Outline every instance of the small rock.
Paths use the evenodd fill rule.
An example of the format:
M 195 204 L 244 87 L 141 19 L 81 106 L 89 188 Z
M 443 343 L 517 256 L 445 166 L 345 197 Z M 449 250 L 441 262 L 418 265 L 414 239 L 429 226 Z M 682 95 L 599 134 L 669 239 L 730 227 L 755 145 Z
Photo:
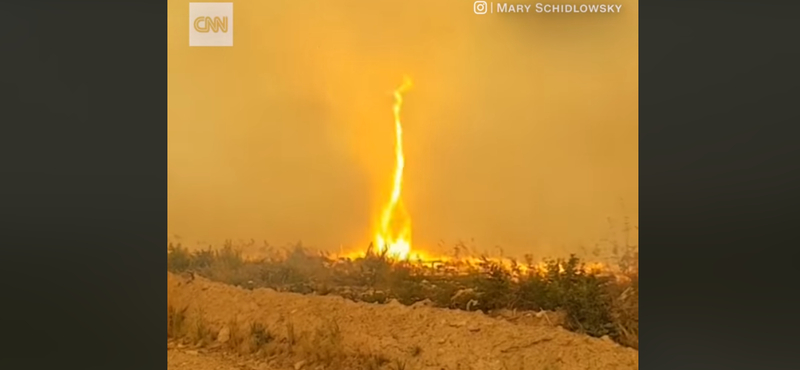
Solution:
M 217 341 L 221 343 L 226 343 L 230 338 L 230 328 L 226 327 L 223 327 L 219 332 L 217 337 Z
M 468 330 L 472 332 L 477 332 L 481 330 L 482 329 L 478 326 L 476 325 L 472 325 L 468 327 Z
M 474 295 L 475 293 L 474 289 L 470 289 L 462 289 L 455 293 L 457 294 L 453 295 L 452 299 L 455 300 L 461 297 L 469 295 Z
M 607 335 L 605 335 L 600 338 L 600 339 L 604 341 L 611 342 L 613 342 L 611 338 Z
M 295 370 L 299 370 L 303 368 L 305 366 L 306 362 L 305 360 L 302 360 L 294 364 L 294 368 Z
M 187 350 L 185 353 L 189 355 L 196 356 L 198 355 L 198 351 L 194 350 Z
M 425 307 L 429 307 L 433 305 L 433 304 L 431 300 L 426 298 L 426 299 L 416 302 L 411 305 L 412 308 Z
M 444 344 L 447 340 L 446 338 L 442 338 L 436 341 L 438 342 L 436 343 L 440 344 Z

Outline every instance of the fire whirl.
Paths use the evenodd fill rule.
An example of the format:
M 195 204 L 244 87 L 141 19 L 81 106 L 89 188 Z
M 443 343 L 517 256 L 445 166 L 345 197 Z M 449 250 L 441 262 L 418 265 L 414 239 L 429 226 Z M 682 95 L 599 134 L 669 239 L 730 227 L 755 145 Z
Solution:
M 409 78 L 405 76 L 403 84 L 394 91 L 394 104 L 393 108 L 395 129 L 395 167 L 391 197 L 389 201 L 384 207 L 381 214 L 380 224 L 375 236 L 375 245 L 377 252 L 396 259 L 407 259 L 411 250 L 411 231 L 410 218 L 402 202 L 401 194 L 402 190 L 403 174 L 405 163 L 402 140 L 402 126 L 400 118 L 400 113 L 403 101 L 403 94 L 413 86 Z

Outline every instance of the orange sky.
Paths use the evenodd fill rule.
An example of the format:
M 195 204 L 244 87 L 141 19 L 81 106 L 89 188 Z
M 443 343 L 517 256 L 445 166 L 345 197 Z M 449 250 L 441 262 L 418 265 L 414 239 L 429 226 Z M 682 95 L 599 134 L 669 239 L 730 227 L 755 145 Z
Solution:
M 267 240 L 276 246 L 300 240 L 308 246 L 335 251 L 340 245 L 365 246 L 373 234 L 372 226 L 391 190 L 394 140 L 391 92 L 408 73 L 415 85 L 406 95 L 402 113 L 406 162 L 403 197 L 412 222 L 414 246 L 418 248 L 473 239 L 482 250 L 502 246 L 507 254 L 551 254 L 575 249 L 578 244 L 592 246 L 611 231 L 607 219 L 629 217 L 638 226 L 638 3 L 624 0 L 622 14 L 512 14 L 474 15 L 471 1 L 253 0 L 234 2 L 234 46 L 230 48 L 189 48 L 188 43 L 188 1 L 168 1 L 168 229 L 186 240 L 217 243 L 225 238 Z

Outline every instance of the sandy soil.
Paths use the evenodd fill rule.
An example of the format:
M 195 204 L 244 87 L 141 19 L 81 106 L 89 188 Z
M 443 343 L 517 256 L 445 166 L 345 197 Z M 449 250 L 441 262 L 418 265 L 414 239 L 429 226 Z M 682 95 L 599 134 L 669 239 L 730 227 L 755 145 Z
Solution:
M 581 335 L 547 324 L 515 324 L 505 320 L 492 318 L 480 313 L 441 309 L 424 306 L 409 307 L 394 303 L 383 305 L 354 302 L 332 296 L 310 296 L 288 293 L 280 293 L 267 289 L 248 290 L 195 278 L 168 274 L 168 301 L 177 308 L 186 307 L 187 323 L 202 320 L 219 341 L 226 341 L 231 332 L 242 332 L 253 323 L 261 323 L 274 338 L 274 346 L 289 339 L 301 350 L 286 352 L 275 348 L 248 364 L 213 351 L 178 349 L 168 350 L 168 369 L 253 369 L 262 370 L 289 368 L 324 369 L 314 351 L 343 353 L 354 356 L 378 356 L 388 360 L 384 368 L 393 369 L 392 364 L 405 363 L 405 369 L 446 370 L 608 369 L 638 369 L 638 351 L 620 346 L 610 341 Z
M 271 367 L 262 361 L 252 360 L 248 361 L 218 352 L 208 351 L 202 349 L 174 348 L 168 348 L 168 366 L 167 370 L 285 370 L 280 368 Z
M 243 370 L 248 368 L 241 366 L 230 360 L 221 357 L 215 354 L 211 354 L 194 350 L 168 349 L 168 363 L 167 370 Z

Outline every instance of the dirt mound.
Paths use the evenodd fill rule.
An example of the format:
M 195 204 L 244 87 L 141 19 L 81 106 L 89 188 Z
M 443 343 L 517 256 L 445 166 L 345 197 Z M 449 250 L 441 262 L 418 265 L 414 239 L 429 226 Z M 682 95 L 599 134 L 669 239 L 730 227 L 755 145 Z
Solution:
M 330 369 L 333 358 L 355 358 L 375 363 L 368 368 L 512 370 L 537 369 L 638 369 L 638 351 L 604 340 L 581 335 L 548 325 L 518 325 L 479 313 L 434 308 L 421 305 L 410 307 L 394 303 L 384 305 L 360 303 L 333 296 L 313 296 L 277 292 L 267 289 L 248 290 L 209 281 L 201 277 L 176 276 L 168 274 L 168 300 L 174 306 L 172 312 L 182 312 L 182 321 L 196 324 L 188 331 L 212 333 L 213 346 L 249 345 L 237 337 L 256 335 L 263 348 L 257 352 L 275 367 L 290 365 L 311 369 Z

